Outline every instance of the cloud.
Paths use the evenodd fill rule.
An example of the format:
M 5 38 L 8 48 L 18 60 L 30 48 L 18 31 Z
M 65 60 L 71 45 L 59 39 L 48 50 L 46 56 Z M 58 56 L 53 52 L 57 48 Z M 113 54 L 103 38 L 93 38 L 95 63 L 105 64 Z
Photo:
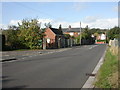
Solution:
M 84 22 L 90 23 L 93 22 L 97 22 L 95 21 L 101 17 L 98 16 L 86 16 Z
M 81 2 L 74 2 L 72 8 L 73 9 L 76 11 L 80 11 L 86 9 L 87 7 L 87 5 L 85 3 Z
M 94 22 L 88 23 L 85 24 L 89 25 L 90 28 L 99 28 L 104 29 L 113 28 L 114 26 L 118 26 L 118 18 L 109 18 L 111 19 L 107 18 L 109 19 L 98 19 Z
M 9 25 L 13 25 L 18 26 L 18 23 L 22 24 L 20 23 L 23 21 L 19 20 L 11 20 L 9 24 Z
M 39 23 L 41 22 L 41 28 L 45 28 L 45 25 L 43 24 L 48 23 L 50 22 L 53 27 L 58 28 L 61 23 L 62 27 L 68 27 L 71 23 L 72 25 L 72 23 L 64 21 L 60 21 L 63 19 L 52 20 L 54 19 L 38 19 Z
M 8 29 L 8 26 L 3 24 L 0 24 L 0 29 Z
M 85 2 L 73 2 L 71 6 L 72 7 L 67 7 L 67 6 L 64 8 L 66 12 L 69 11 L 71 11 L 71 9 L 77 12 L 81 11 L 87 8 L 88 7 Z
M 41 23 L 41 27 L 44 28 L 45 28 L 45 25 L 43 24 L 48 23 L 50 22 L 50 23 L 54 21 L 51 19 L 38 19 L 38 23 Z
M 83 28 L 87 26 L 85 25 L 88 25 L 90 29 L 91 28 L 99 28 L 104 29 L 113 28 L 114 26 L 118 26 L 118 18 L 111 18 L 105 19 L 101 19 L 97 18 L 99 19 L 92 19 L 88 22 L 83 21 L 82 23 L 81 21 L 81 25 Z M 76 27 L 80 27 L 80 22 L 70 22 L 62 21 L 64 22 L 59 22 L 51 24 L 55 27 L 58 28 L 61 23 L 63 28 L 68 28 L 69 25 L 71 25 L 71 27 L 75 28 Z
M 87 17 L 87 18 L 91 18 L 92 19 L 88 21 L 90 22 L 83 21 L 81 22 L 81 26 L 84 28 L 87 24 L 89 27 L 90 28 L 99 28 L 104 29 L 113 28 L 114 26 L 118 26 L 118 18 L 114 18 L 102 19 L 99 18 L 97 19 L 93 17 Z M 41 28 L 45 28 L 44 24 L 47 23 L 51 22 L 49 23 L 51 23 L 53 28 L 58 28 L 61 23 L 63 29 L 64 28 L 68 28 L 69 25 L 71 25 L 71 27 L 76 28 L 76 27 L 80 27 L 80 22 L 79 21 L 75 22 L 68 22 L 63 20 L 63 21 L 56 20 L 50 19 L 38 19 L 39 23 L 41 22 Z M 9 24 L 8 25 L 17 25 L 18 22 L 22 23 L 21 22 L 21 20 L 11 20 Z M 5 25 L 0 24 L 0 28 L 6 29 L 7 27 L 7 25 Z M 86 17 L 84 18 L 86 19 Z
M 46 23 L 53 22 L 53 20 L 51 19 L 38 19 L 39 23 L 42 22 L 42 23 Z
M 87 24 L 90 28 L 99 28 L 104 29 L 113 28 L 114 26 L 118 26 L 118 19 L 116 18 L 100 19 L 96 17 L 97 18 L 94 18 L 92 16 L 91 20 L 88 21 L 90 22 L 85 22 L 84 20 L 81 24 L 82 27 L 86 27 Z M 80 27 L 80 22 L 79 21 L 77 22 L 71 22 L 63 21 L 59 22 L 58 20 L 58 22 L 54 22 L 54 19 L 51 23 L 53 27 L 58 28 L 60 24 L 61 24 L 63 28 L 68 28 L 69 25 L 71 25 L 71 27 L 75 28 L 76 27 Z

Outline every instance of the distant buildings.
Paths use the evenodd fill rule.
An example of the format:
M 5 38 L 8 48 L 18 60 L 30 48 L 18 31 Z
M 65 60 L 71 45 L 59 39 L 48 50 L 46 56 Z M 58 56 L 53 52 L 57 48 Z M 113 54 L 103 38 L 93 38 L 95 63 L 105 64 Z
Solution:
M 101 34 L 100 37 L 101 40 L 106 40 L 106 35 L 105 34 Z
M 69 34 L 71 36 L 78 37 L 80 34 L 80 28 L 71 28 L 70 24 L 68 28 L 64 28 L 62 29 L 64 34 Z
M 69 39 L 69 40 L 65 38 L 64 34 L 68 34 L 72 37 L 78 37 L 80 34 L 80 28 L 71 28 L 70 24 L 68 28 L 61 28 L 61 24 L 59 27 L 59 29 L 53 28 L 46 28 L 45 31 L 45 35 L 47 36 L 43 37 L 46 39 L 46 47 L 49 48 L 59 48 L 63 47 L 70 46 L 74 45 L 76 41 L 72 39 Z
M 99 34 L 96 38 L 96 40 L 106 40 L 106 35 L 102 33 L 103 34 Z
M 106 34 L 102 33 L 103 34 L 99 34 L 96 38 L 96 44 L 102 44 L 106 43 Z

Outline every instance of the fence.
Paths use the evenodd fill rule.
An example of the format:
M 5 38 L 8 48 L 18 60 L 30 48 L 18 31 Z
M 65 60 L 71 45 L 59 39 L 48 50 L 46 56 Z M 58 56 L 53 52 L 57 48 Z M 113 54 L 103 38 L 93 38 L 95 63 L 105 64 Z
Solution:
M 109 42 L 109 46 L 114 47 L 118 47 L 119 43 L 118 44 L 118 39 L 113 39 L 115 40 L 110 40 Z
M 118 45 L 120 48 L 120 37 L 118 40 Z
M 57 39 L 59 40 L 51 39 L 50 38 L 49 43 L 46 41 L 48 40 L 44 38 L 43 41 L 43 49 L 44 49 L 48 48 L 46 49 L 54 48 L 62 48 L 76 46 L 77 44 L 77 40 L 75 39 L 59 39 L 61 40 Z
M 119 54 L 118 53 L 118 48 L 120 43 L 118 39 L 113 39 L 115 40 L 111 40 L 109 41 L 110 51 L 115 55 Z
M 59 39 L 49 39 L 49 43 L 48 44 L 47 39 L 44 38 L 43 43 L 43 49 L 47 49 L 45 48 L 49 49 L 54 48 L 62 48 L 69 47 L 76 46 L 80 45 L 80 41 L 79 43 L 78 39 L 72 39 L 74 38 L 67 39 L 63 38 Z M 88 40 L 90 39 L 82 39 L 81 42 L 82 45 L 94 44 L 95 42 L 95 40 L 93 39 Z

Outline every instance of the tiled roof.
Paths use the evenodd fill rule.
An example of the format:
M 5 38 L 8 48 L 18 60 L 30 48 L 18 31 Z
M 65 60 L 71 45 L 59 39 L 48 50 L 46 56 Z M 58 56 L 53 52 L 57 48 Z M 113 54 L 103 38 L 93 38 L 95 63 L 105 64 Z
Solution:
M 53 28 L 49 28 L 57 35 L 63 35 L 63 34 L 59 29 Z
M 68 29 L 70 28 L 66 28 L 62 29 L 63 31 L 64 32 L 80 32 L 80 28 L 74 28 Z

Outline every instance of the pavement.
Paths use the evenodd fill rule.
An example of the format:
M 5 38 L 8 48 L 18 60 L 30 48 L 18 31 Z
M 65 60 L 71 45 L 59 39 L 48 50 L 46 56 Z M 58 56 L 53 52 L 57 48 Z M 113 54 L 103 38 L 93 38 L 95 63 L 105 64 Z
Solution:
M 39 50 L 33 50 L 19 51 L 6 51 L 0 52 L 0 56 L 1 54 L 0 59 L 1 57 L 0 62 L 13 61 L 17 60 L 22 59 L 28 58 L 36 56 L 49 54 L 57 52 L 61 52 L 69 49 L 71 48 L 61 48 L 59 49 L 53 49 Z
M 70 49 L 60 52 L 43 55 L 34 56 L 30 58 L 26 58 L 22 60 L 17 60 L 13 62 L 3 62 L 2 65 L 3 74 L 2 78 L 2 82 L 3 88 L 82 88 L 85 83 L 88 79 L 89 78 L 89 74 L 93 74 L 92 73 L 106 49 L 106 45 L 86 45 L 88 46 L 78 47 L 73 47 Z

